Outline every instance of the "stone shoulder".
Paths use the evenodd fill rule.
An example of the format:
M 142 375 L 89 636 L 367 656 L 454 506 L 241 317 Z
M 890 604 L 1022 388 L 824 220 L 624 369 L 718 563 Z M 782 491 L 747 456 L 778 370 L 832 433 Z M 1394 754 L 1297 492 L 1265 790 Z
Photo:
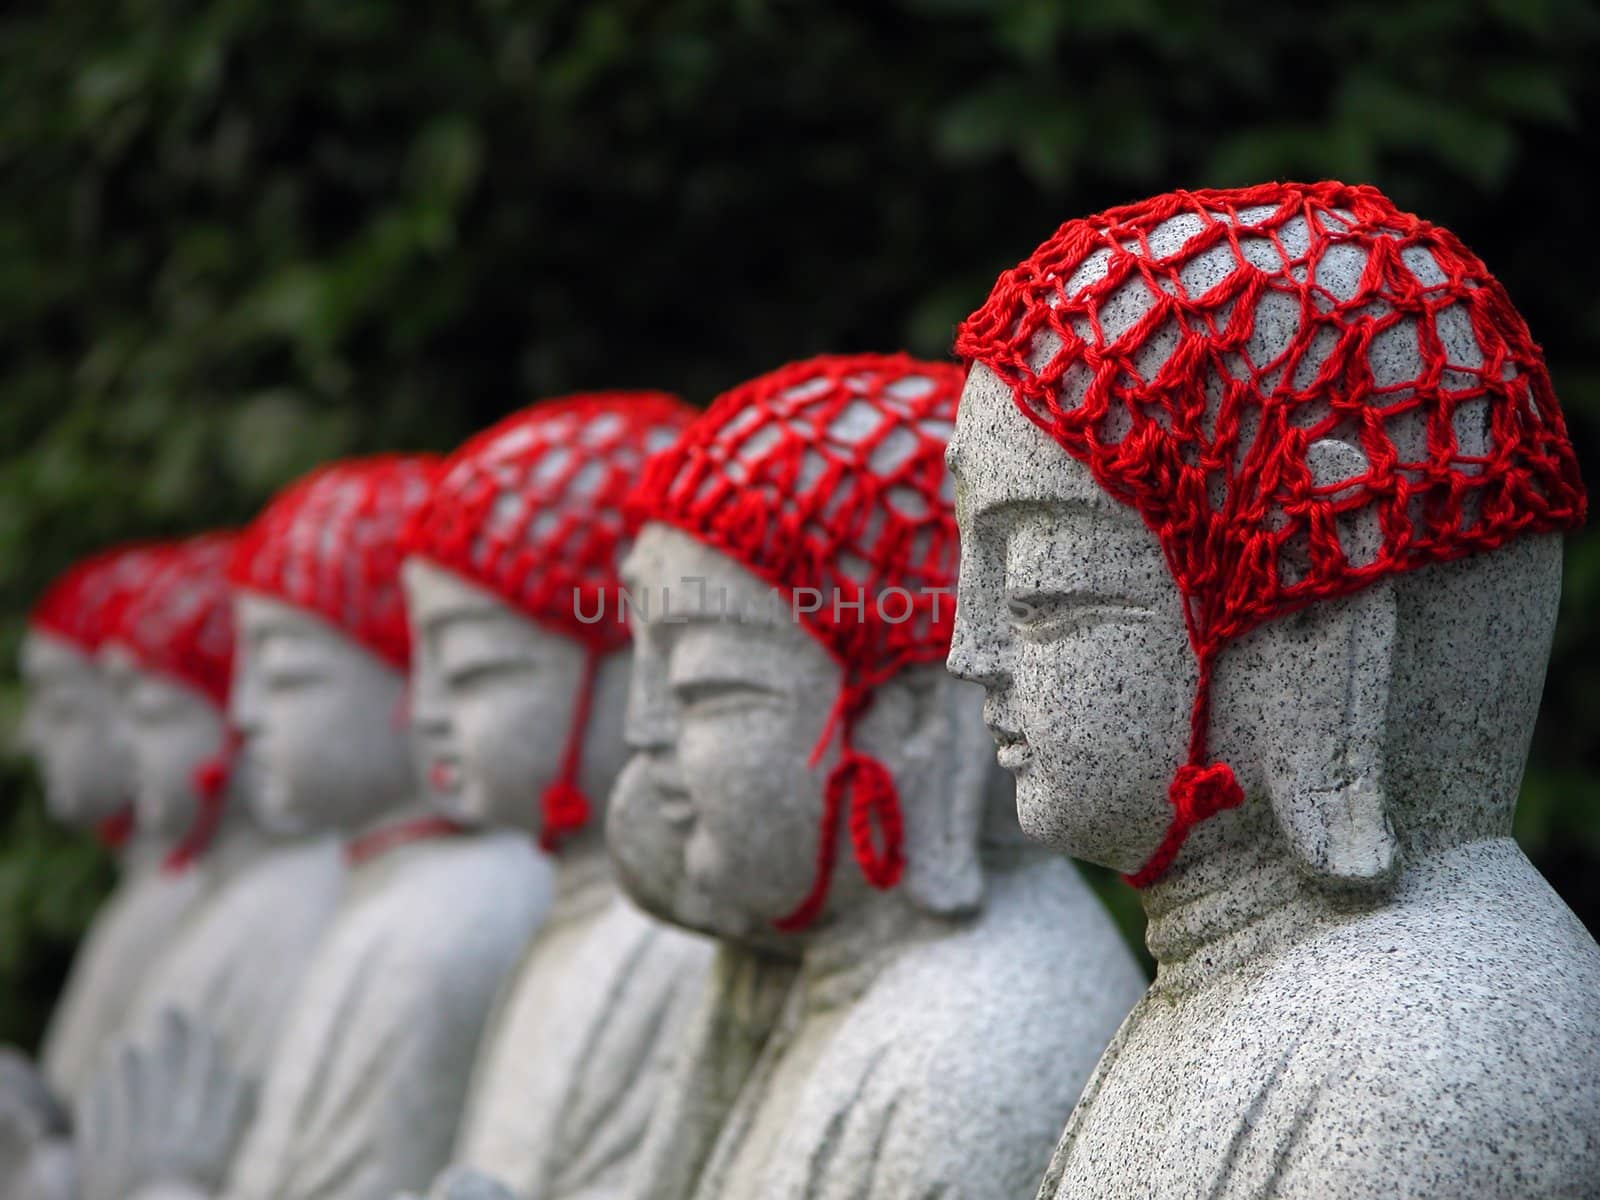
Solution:
M 1304 1023 L 1304 1033 L 1271 1097 L 1278 1114 L 1264 1114 L 1262 1124 L 1292 1131 L 1287 1142 L 1276 1147 L 1278 1196 L 1368 1196 L 1384 1190 L 1490 1197 L 1600 1196 L 1600 949 L 1564 908 L 1532 897 L 1518 922 L 1489 919 L 1473 904 L 1392 908 L 1308 940 L 1274 963 L 1259 991 L 1277 997 L 1278 1018 Z M 1248 1005 L 1241 1021 L 1261 1018 Z

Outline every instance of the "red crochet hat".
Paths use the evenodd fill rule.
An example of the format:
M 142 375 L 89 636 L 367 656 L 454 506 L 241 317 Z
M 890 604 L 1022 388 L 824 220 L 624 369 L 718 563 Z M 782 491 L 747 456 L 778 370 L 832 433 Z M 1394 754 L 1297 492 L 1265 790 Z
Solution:
M 576 785 L 598 659 L 628 643 L 628 627 L 622 620 L 583 621 L 579 614 L 622 613 L 619 563 L 625 549 L 624 498 L 637 481 L 644 458 L 670 445 L 697 412 L 673 396 L 654 392 L 606 392 L 547 401 L 522 410 L 472 438 L 444 462 L 427 502 L 416 511 L 403 538 L 404 553 L 422 557 L 486 588 L 539 623 L 582 644 L 588 652 L 559 778 L 541 795 L 541 842 L 548 850 L 587 822 L 591 806 Z
M 75 564 L 57 578 L 38 599 L 28 619 L 31 627 L 65 640 L 92 656 L 103 645 L 121 607 L 142 587 L 155 570 L 160 557 L 160 548 L 150 544 L 134 544 L 103 551 Z
M 964 373 L 953 364 L 921 362 L 906 355 L 822 356 L 782 368 L 723 394 L 672 448 L 651 460 L 630 506 L 637 518 L 673 526 L 734 559 L 791 599 L 806 628 L 842 667 L 841 691 L 812 757 L 817 761 L 837 731 L 842 751 L 826 782 L 818 869 L 811 893 L 778 927 L 801 929 L 820 913 L 834 869 L 839 818 L 846 810 L 853 848 L 866 879 L 877 888 L 891 888 L 903 873 L 902 818 L 895 782 L 881 763 L 853 747 L 853 731 L 878 686 L 907 665 L 942 660 L 949 650 L 958 549 L 951 490 L 942 457 L 951 432 Z M 812 611 L 796 599 L 807 588 L 822 598 Z
M 120 605 L 105 640 L 127 650 L 142 669 L 174 679 L 197 691 L 225 712 L 233 665 L 234 633 L 231 592 L 226 574 L 238 538 L 230 532 L 206 534 L 148 549 L 154 563 L 137 592 Z M 219 824 L 236 743 L 230 731 L 216 757 L 198 768 L 193 779 L 199 803 L 195 821 L 162 863 L 169 872 L 185 869 L 205 852 Z
M 1385 576 L 1497 547 L 1516 535 L 1572 529 L 1583 521 L 1586 496 L 1541 354 L 1502 286 L 1452 233 L 1402 212 L 1374 188 L 1327 182 L 1175 193 L 1067 223 L 1022 264 L 1002 275 L 985 305 L 959 328 L 955 350 L 1011 385 L 1019 409 L 1086 467 L 1109 496 L 1134 508 L 1158 538 L 1185 604 L 1190 640 L 1200 668 L 1189 752 L 1169 791 L 1174 816 L 1160 849 L 1129 881 L 1145 886 L 1166 872 L 1193 824 L 1244 799 L 1230 768 L 1207 756 L 1210 680 L 1217 653 L 1229 640 L 1280 614 L 1355 591 Z M 1365 468 L 1342 480 L 1314 480 L 1307 449 L 1324 438 L 1359 449 Z M 1359 512 L 1382 538 L 1375 556 L 1340 542 Z
M 275 598 L 318 615 L 402 671 L 409 667 L 410 639 L 399 579 L 401 530 L 426 498 L 438 459 L 429 455 L 384 455 L 333 463 L 318 469 L 282 490 L 241 536 L 228 575 L 236 586 Z
M 102 647 L 122 607 L 136 594 L 156 568 L 160 556 L 159 547 L 149 544 L 130 544 L 103 551 L 73 565 L 59 576 L 40 597 L 29 616 L 30 627 L 68 642 L 91 657 Z M 135 825 L 131 803 L 95 826 L 96 837 L 110 849 L 118 849 L 130 839 Z
M 227 582 L 227 569 L 238 538 L 231 532 L 204 534 L 146 550 L 151 566 L 138 589 L 119 607 L 106 638 L 129 651 L 141 668 L 176 679 L 201 693 L 220 709 L 226 709 L 233 662 L 234 634 L 230 587 Z

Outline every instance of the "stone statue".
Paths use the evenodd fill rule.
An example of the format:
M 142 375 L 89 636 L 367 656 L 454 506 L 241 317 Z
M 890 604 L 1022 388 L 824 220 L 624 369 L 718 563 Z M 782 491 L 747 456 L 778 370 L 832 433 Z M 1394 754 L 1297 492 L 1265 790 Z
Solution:
M 647 468 L 632 507 L 645 523 L 624 569 L 635 623 L 635 664 L 626 732 L 634 752 L 612 797 L 607 839 L 628 890 L 660 916 L 715 935 L 723 946 L 628 1194 L 653 1199 L 958 1196 L 973 1200 L 1015 1196 L 1043 1171 L 1054 1135 L 1108 1038 L 1143 986 L 1140 974 L 1106 915 L 1070 865 L 1027 844 L 1017 828 L 1007 780 L 988 763 L 976 694 L 944 674 L 957 546 L 942 456 L 962 378 L 957 368 L 894 356 L 838 356 L 794 364 L 728 393 Z
M 232 545 L 230 535 L 213 534 L 140 550 L 138 571 L 122 560 L 120 569 L 139 584 L 106 609 L 95 663 L 70 661 L 67 646 L 38 641 L 29 648 L 30 671 L 42 682 L 44 710 L 29 717 L 41 727 L 38 741 L 83 746 L 92 729 L 126 755 L 121 775 L 132 782 L 136 826 L 150 843 L 168 847 L 156 868 L 143 867 L 114 902 L 117 923 L 98 926 L 117 937 L 90 944 L 85 973 L 75 976 L 73 987 L 125 989 L 111 995 L 69 993 L 71 1003 L 97 1001 L 124 1014 L 131 990 L 161 970 L 148 964 L 187 923 L 179 917 L 205 909 L 212 895 L 259 851 L 260 838 L 229 790 L 219 762 L 227 747 L 222 715 L 234 647 L 224 568 Z M 75 1185 L 65 1119 L 48 1126 L 35 1123 L 36 1134 L 50 1136 L 3 1156 L 14 1161 L 0 1175 L 11 1177 L 10 1194 L 35 1200 L 72 1194 Z M 58 782 L 72 771 L 84 793 L 113 773 L 91 762 L 48 771 Z M 107 1018 L 95 1043 L 77 1047 L 88 1063 L 130 1023 Z M 81 1079 L 64 1102 L 79 1102 L 90 1083 Z
M 621 505 L 646 455 L 669 444 L 695 411 L 656 393 L 602 393 L 537 404 L 479 435 L 445 462 L 428 503 L 411 523 L 404 576 L 417 645 L 412 716 L 438 806 L 459 819 L 531 833 L 553 858 L 556 899 L 499 1001 L 480 1051 L 451 1167 L 434 1186 L 438 1197 L 478 1196 L 491 1181 L 524 1198 L 617 1195 L 656 1099 L 663 1049 L 679 1029 L 670 1017 L 704 980 L 711 944 L 648 918 L 617 892 L 603 842 L 604 801 L 625 755 L 621 732 L 630 664 L 626 622 L 585 618 L 619 602 L 618 566 L 625 528 Z
M 97 659 L 118 612 L 148 579 L 162 553 L 156 546 L 135 546 L 108 551 L 74 566 L 50 587 L 33 610 L 21 650 L 21 669 L 26 691 L 23 735 L 39 766 L 49 813 L 62 823 L 95 830 L 119 856 L 120 882 L 97 915 L 79 950 L 46 1034 L 40 1064 L 49 1093 L 68 1108 L 88 1076 L 93 1057 L 126 1016 L 126 999 L 200 889 L 195 876 L 158 870 L 175 835 L 135 829 L 132 814 L 134 783 L 131 755 L 117 729 L 113 694 Z
M 413 781 L 404 699 L 410 646 L 398 576 L 400 528 L 426 496 L 433 464 L 424 458 L 389 456 L 327 466 L 279 495 L 245 534 L 233 563 L 240 631 L 251 667 L 232 706 L 243 744 L 262 770 L 257 810 L 267 825 L 283 834 L 333 830 L 344 835 L 348 877 L 344 899 L 297 987 L 247 1128 L 183 1135 L 181 1117 L 209 1126 L 213 1104 L 179 1115 L 132 1103 L 116 1109 L 133 1129 L 109 1129 L 102 1141 L 126 1164 L 121 1195 L 387 1199 L 400 1189 L 425 1186 L 447 1160 L 474 1051 L 494 993 L 549 902 L 548 873 L 523 836 L 473 832 L 428 812 Z M 167 1039 L 177 1061 L 203 1064 L 225 1106 L 247 1115 L 228 1056 L 179 1020 Z M 205 1162 L 186 1154 L 175 1179 L 163 1147 L 214 1146 Z
M 1540 353 L 1501 287 L 1451 233 L 1399 211 L 1374 189 L 1331 183 L 1175 194 L 1069 223 L 999 284 L 957 337 L 971 365 L 951 449 L 964 554 L 951 671 L 983 684 L 999 760 L 1015 773 L 1022 828 L 1050 846 L 1121 870 L 1141 889 L 1158 976 L 1105 1055 L 1073 1114 L 1040 1197 L 1540 1197 L 1600 1195 L 1600 949 L 1511 840 L 1511 819 L 1541 689 L 1560 587 L 1559 532 L 1581 521 L 1585 498 Z
M 247 645 L 240 645 L 234 661 L 232 726 L 222 733 L 214 710 L 206 710 L 212 738 L 195 740 L 196 750 L 225 738 L 225 750 L 212 767 L 214 787 L 225 780 L 231 796 L 209 861 L 220 860 L 209 875 L 208 893 L 147 974 L 119 1040 L 136 1043 L 134 1051 L 110 1056 L 78 1106 L 88 1114 L 77 1130 L 80 1158 L 96 1165 L 78 1187 L 82 1200 L 119 1200 L 133 1164 L 126 1108 L 202 1114 L 218 1130 L 228 1130 L 225 1114 L 242 1112 L 267 1070 L 281 1024 L 303 974 L 341 899 L 345 867 L 336 836 L 324 831 L 305 838 L 263 837 L 261 819 L 253 810 L 263 769 L 254 735 L 260 732 L 247 707 L 261 690 L 260 667 Z M 131 688 L 133 715 L 149 712 L 133 739 L 176 748 L 174 709 L 142 682 Z M 209 1063 L 225 1065 L 237 1104 L 220 1104 L 205 1090 L 211 1071 L 183 1069 L 200 1044 L 215 1050 Z M 197 1130 L 179 1128 L 141 1169 L 148 1174 L 173 1174 L 173 1156 L 194 1156 Z M 215 568 L 214 613 L 231 627 L 233 598 L 225 580 L 226 554 Z M 146 781 L 158 775 L 154 768 L 140 773 Z M 221 701 L 222 678 L 212 700 Z

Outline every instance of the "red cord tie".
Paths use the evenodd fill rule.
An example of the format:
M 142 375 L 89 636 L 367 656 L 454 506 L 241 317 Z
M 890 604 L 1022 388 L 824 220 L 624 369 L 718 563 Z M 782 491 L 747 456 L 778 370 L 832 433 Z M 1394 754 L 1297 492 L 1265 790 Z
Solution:
M 131 805 L 126 805 L 116 813 L 97 822 L 94 828 L 94 835 L 101 845 L 112 851 L 119 850 L 125 846 L 132 836 L 135 826 L 135 814 Z
M 866 879 L 876 889 L 889 889 L 898 882 L 904 869 L 903 824 L 896 787 L 888 770 L 875 758 L 849 750 L 830 773 L 826 786 L 828 792 L 838 792 L 838 798 L 830 806 L 838 810 L 847 795 L 849 830 L 856 857 Z M 873 836 L 874 821 L 878 827 L 882 849 Z
M 229 729 L 225 736 L 224 744 L 216 755 L 195 769 L 192 778 L 197 800 L 197 813 L 189 829 L 163 860 L 162 869 L 168 873 L 180 873 L 193 866 L 209 847 L 222 821 L 227 787 L 241 740 L 236 731 Z
M 780 931 L 793 932 L 809 926 L 821 913 L 836 865 L 839 819 L 845 814 L 854 855 L 868 883 L 881 891 L 893 888 L 904 872 L 903 817 L 896 786 L 890 773 L 880 761 L 853 748 L 851 735 L 854 723 L 871 699 L 872 689 L 849 683 L 842 688 L 811 757 L 814 766 L 838 729 L 843 731 L 840 759 L 830 771 L 824 786 L 817 869 L 811 891 L 794 911 L 773 923 Z
M 591 646 L 586 652 L 559 774 L 539 797 L 541 821 L 538 841 L 540 848 L 548 853 L 556 851 L 562 839 L 584 828 L 590 818 L 592 806 L 575 782 L 581 766 L 582 751 L 592 709 L 594 686 L 599 664 L 599 652 Z
M 1176 814 L 1176 820 L 1186 827 L 1202 822 L 1224 810 L 1237 807 L 1244 802 L 1244 794 L 1229 765 L 1218 762 L 1206 766 L 1184 765 L 1178 769 L 1169 787 L 1169 800 Z

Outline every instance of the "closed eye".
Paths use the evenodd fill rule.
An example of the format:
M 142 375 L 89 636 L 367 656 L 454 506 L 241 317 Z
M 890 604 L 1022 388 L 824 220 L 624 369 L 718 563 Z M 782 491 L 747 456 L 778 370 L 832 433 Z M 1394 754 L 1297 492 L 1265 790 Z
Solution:
M 1013 627 L 1039 632 L 1064 632 L 1109 623 L 1125 623 L 1149 620 L 1155 615 L 1151 610 L 1131 603 L 1119 597 L 1084 591 L 1056 592 L 1035 590 L 1007 595 L 1008 614 Z
M 701 715 L 714 711 L 722 711 L 770 703 L 780 699 L 780 694 L 775 690 L 746 679 L 701 678 L 673 683 L 673 696 L 683 708 Z
M 441 673 L 446 686 L 454 690 L 467 689 L 505 676 L 530 672 L 535 664 L 523 659 L 494 658 L 449 665 Z
M 314 669 L 291 669 L 269 670 L 263 672 L 262 679 L 265 687 L 276 692 L 299 690 L 317 684 L 326 678 L 324 673 Z

